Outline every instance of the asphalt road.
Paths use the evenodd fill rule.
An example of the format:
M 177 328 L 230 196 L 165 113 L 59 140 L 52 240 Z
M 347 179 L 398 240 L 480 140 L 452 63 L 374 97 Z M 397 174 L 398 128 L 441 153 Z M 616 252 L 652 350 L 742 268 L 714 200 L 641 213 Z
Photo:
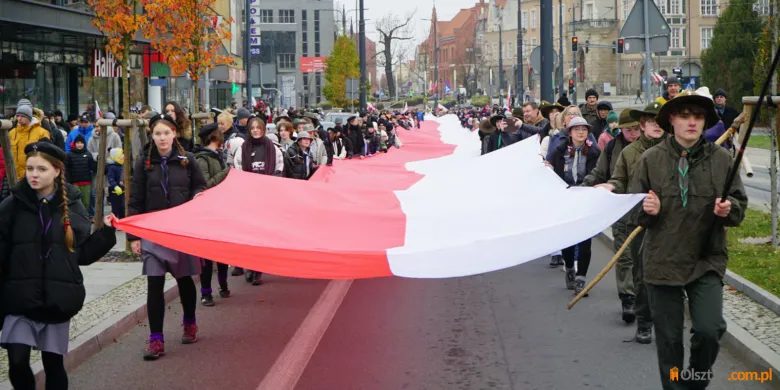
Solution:
M 510 269 L 474 277 L 440 280 L 420 280 L 393 278 L 354 281 L 297 382 L 296 389 L 514 389 L 660 389 L 655 346 L 624 342 L 632 337 L 635 329 L 620 320 L 613 273 L 608 275 L 592 293 L 569 312 L 565 309 L 572 293 L 564 288 L 563 271 L 548 268 L 545 258 Z M 140 356 L 149 332 L 145 324 L 138 327 L 70 373 L 71 388 L 80 390 L 101 389 L 256 389 L 323 290 L 328 282 L 268 277 L 265 286 L 251 287 L 238 278 L 231 278 L 234 295 L 211 308 L 197 307 L 201 341 L 193 345 L 179 344 L 181 311 L 178 301 L 169 305 L 166 319 L 167 355 L 156 362 L 144 362 Z M 769 389 L 769 384 L 726 381 L 729 371 L 761 369 L 743 364 L 728 351 L 723 349 L 717 361 L 712 389 Z M 594 245 L 593 275 L 604 265 L 611 253 L 599 240 Z

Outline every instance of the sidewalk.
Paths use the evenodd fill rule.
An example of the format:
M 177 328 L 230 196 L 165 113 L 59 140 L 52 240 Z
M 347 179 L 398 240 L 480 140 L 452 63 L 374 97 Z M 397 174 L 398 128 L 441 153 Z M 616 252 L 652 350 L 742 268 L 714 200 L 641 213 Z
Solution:
M 146 320 L 146 299 L 147 285 L 146 278 L 141 275 L 142 263 L 109 263 L 99 262 L 87 267 L 81 267 L 87 292 L 85 304 L 81 311 L 71 320 L 69 352 L 65 359 L 66 369 L 71 369 L 116 340 L 120 336 L 138 324 Z M 8 379 L 8 365 L 7 354 L 0 352 L 0 390 L 11 390 L 12 388 Z M 166 303 L 178 296 L 175 280 L 168 275 L 165 288 Z M 33 351 L 31 365 L 36 375 L 41 375 L 43 369 L 39 352 Z
M 780 370 L 780 299 L 744 279 L 728 270 L 724 279 L 723 314 L 728 327 L 721 342 L 729 351 L 755 365 L 766 369 L 771 367 L 775 371 Z M 611 229 L 607 229 L 597 237 L 614 247 Z

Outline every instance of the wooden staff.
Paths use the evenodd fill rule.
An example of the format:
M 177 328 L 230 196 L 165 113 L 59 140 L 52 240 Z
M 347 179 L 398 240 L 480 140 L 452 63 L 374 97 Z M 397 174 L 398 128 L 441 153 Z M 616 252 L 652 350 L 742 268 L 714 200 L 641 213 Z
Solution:
M 568 309 L 571 310 L 573 306 L 577 304 L 584 296 L 588 294 L 603 277 L 612 269 L 629 245 L 644 228 L 639 226 L 631 233 L 613 257 L 599 274 L 568 304 Z M 720 145 L 727 140 L 730 135 L 734 134 L 738 131 L 734 128 L 730 128 L 714 142 L 716 145 Z

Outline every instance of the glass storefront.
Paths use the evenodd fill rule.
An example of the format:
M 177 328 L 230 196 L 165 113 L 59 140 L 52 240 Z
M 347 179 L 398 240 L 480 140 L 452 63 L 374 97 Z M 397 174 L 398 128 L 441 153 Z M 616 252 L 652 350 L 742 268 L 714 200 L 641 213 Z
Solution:
M 7 116 L 12 115 L 20 98 L 27 98 L 37 107 L 46 111 L 58 109 L 66 115 L 82 113 L 97 102 L 103 112 L 113 109 L 118 112 L 121 108 L 121 79 L 117 77 L 94 77 L 95 49 L 102 49 L 102 38 L 89 36 L 77 37 L 81 43 L 70 46 L 57 45 L 52 36 L 57 34 L 52 32 L 43 39 L 37 39 L 31 44 L 22 33 L 13 37 L 0 35 L 0 112 Z M 146 83 L 143 73 L 141 53 L 131 53 L 129 60 L 131 68 L 129 82 L 130 107 L 134 107 L 137 103 L 146 102 Z

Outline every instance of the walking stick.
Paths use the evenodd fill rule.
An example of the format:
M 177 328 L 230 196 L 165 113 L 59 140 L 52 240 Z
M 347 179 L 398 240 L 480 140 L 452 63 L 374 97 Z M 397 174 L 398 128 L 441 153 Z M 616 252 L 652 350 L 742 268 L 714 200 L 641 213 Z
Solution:
M 569 310 L 581 300 L 615 265 L 628 246 L 644 228 L 639 226 L 628 236 L 623 244 L 612 258 L 603 269 L 568 305 Z M 714 142 L 716 145 L 720 145 L 727 140 L 730 135 L 735 133 L 737 129 L 730 128 Z

